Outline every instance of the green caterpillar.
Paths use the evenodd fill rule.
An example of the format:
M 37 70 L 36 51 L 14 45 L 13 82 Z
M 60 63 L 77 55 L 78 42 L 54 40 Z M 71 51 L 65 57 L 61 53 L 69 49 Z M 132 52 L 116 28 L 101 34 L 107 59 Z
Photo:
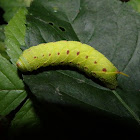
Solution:
M 31 47 L 23 52 L 16 64 L 19 69 L 24 72 L 27 71 L 32 71 L 37 69 L 43 66 L 44 67 L 51 65 L 68 65 L 75 66 L 84 71 L 88 74 L 100 79 L 105 85 L 107 87 L 111 89 L 115 89 L 118 84 L 117 85 L 116 75 L 119 74 L 127 75 L 119 71 L 118 70 L 105 56 L 90 46 L 76 41 L 60 41 L 56 42 L 53 42 L 40 44 L 36 46 Z

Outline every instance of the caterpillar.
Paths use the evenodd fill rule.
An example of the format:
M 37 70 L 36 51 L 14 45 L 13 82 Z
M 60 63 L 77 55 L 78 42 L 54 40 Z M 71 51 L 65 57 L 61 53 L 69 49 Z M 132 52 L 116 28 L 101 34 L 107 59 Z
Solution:
M 75 41 L 59 41 L 55 42 L 43 43 L 36 46 L 30 47 L 30 48 L 23 51 L 16 64 L 19 70 L 23 71 L 23 72 L 36 70 L 37 69 L 41 67 L 45 67 L 51 65 L 51 66 L 58 65 L 68 65 L 77 67 L 82 70 L 89 75 L 94 76 L 94 77 L 99 79 L 105 86 L 111 89 L 115 89 L 118 85 L 117 80 L 117 74 L 121 74 L 127 76 L 127 75 L 117 69 L 105 56 L 96 50 L 92 47 L 86 44 L 82 44 L 81 42 Z

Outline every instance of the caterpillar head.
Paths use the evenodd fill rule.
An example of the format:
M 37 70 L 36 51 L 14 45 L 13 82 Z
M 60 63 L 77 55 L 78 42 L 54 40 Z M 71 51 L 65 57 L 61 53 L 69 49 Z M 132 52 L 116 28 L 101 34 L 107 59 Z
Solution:
M 17 66 L 19 70 L 23 72 L 27 71 L 27 66 L 26 68 L 25 60 L 21 59 L 23 58 L 21 56 L 16 63 Z

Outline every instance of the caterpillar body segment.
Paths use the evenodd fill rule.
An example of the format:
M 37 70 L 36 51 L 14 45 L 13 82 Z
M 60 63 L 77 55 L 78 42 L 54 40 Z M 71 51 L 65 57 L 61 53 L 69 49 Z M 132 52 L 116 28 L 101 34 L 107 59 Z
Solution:
M 53 42 L 40 44 L 36 46 L 31 47 L 23 52 L 16 64 L 19 69 L 24 72 L 28 71 L 32 71 L 37 69 L 41 67 L 45 67 L 50 65 L 54 66 L 55 65 L 69 65 L 77 67 L 80 69 L 93 76 L 100 79 L 106 86 L 107 87 L 111 89 L 115 89 L 118 84 L 116 78 L 117 74 L 124 74 L 121 72 L 119 72 L 117 68 L 102 54 L 90 46 L 76 41 L 60 41 L 56 42 Z

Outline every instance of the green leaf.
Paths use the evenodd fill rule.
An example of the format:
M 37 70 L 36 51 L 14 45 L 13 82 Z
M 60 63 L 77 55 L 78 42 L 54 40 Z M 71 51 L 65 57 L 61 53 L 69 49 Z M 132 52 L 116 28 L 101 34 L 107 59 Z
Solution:
M 34 128 L 39 127 L 40 121 L 36 114 L 34 109 L 33 106 L 32 102 L 29 98 L 24 104 L 20 110 L 18 112 L 12 122 L 11 129 L 11 131 L 16 131 L 16 134 L 19 129 L 20 131 L 21 132 L 24 131 L 28 131 L 26 130 L 27 128 L 29 132 L 29 128 L 30 130 Z M 22 128 L 22 131 L 21 130 Z
M 3 42 L 4 42 L 5 38 L 4 29 L 5 25 L 1 25 L 0 28 L 0 41 Z
M 21 108 L 17 113 L 15 116 L 16 117 L 12 120 L 11 125 L 9 131 L 10 132 L 9 135 L 10 139 L 34 139 L 45 138 L 41 135 L 42 133 L 40 132 L 42 132 L 40 119 L 37 114 L 34 108 L 34 105 L 30 99 L 27 99 L 23 106 Z
M 7 59 L 9 59 L 9 58 L 6 52 L 6 49 L 4 41 L 5 39 L 4 29 L 5 25 L 1 25 L 0 28 L 0 54 Z
M 29 7 L 33 0 L 24 0 L 25 3 L 27 7 Z
M 20 48 L 20 46 L 25 45 L 25 39 L 24 41 L 25 36 L 25 32 L 26 28 L 25 24 L 26 20 L 25 21 L 27 10 L 24 8 L 20 8 L 22 9 L 19 9 L 13 18 L 9 21 L 8 26 L 5 27 L 5 34 L 6 38 L 5 42 L 7 49 L 7 53 L 11 59 L 11 61 L 14 65 L 15 64 L 19 57 L 22 52 Z
M 0 55 L 0 115 L 4 115 L 3 116 L 8 114 L 13 110 L 24 100 L 27 95 L 25 90 L 24 89 L 24 85 L 21 79 L 18 77 L 17 70 L 9 61 Z
M 140 0 L 131 0 L 127 3 L 129 4 L 138 12 L 140 12 Z
M 5 43 L 0 41 L 0 54 L 4 57 L 9 60 L 9 57 L 6 52 Z
M 27 95 L 26 91 L 25 91 L 23 82 L 19 77 L 16 67 L 3 57 L 0 54 L 0 115 L 2 115 L 4 116 L 8 114 L 13 110 L 16 109 L 25 98 Z M 5 28 L 5 35 L 6 39 L 5 43 L 7 48 L 8 55 L 10 56 L 12 62 L 15 64 L 16 60 L 17 62 L 18 57 L 22 52 L 20 49 L 20 45 L 22 44 L 26 44 L 24 43 L 25 29 L 25 17 L 26 9 L 20 9 L 17 13 Z
M 16 67 L 13 65 L 8 61 L 1 56 L 0 57 L 0 116 L 4 116 L 9 114 L 10 113 L 14 113 L 15 117 L 13 121 L 12 122 L 12 126 L 13 130 L 17 130 L 21 131 L 21 128 L 26 126 L 27 128 L 28 126 L 31 128 L 37 126 L 39 122 L 38 117 L 35 113 L 32 104 L 32 102 L 28 99 L 24 105 L 25 98 L 26 99 L 27 98 L 27 94 L 25 90 L 23 81 L 20 79 L 19 74 Z M 9 55 L 14 65 L 22 51 L 20 50 L 20 46 L 25 44 L 24 37 L 25 39 L 25 31 L 26 27 L 25 26 L 25 21 L 26 23 L 25 17 L 27 10 L 21 7 L 5 28 L 6 41 L 5 41 L 7 48 L 8 55 Z M 23 107 L 18 111 L 22 104 L 24 103 Z M 10 112 L 14 110 L 16 111 L 12 112 Z
M 10 20 L 19 9 L 19 8 L 23 7 L 30 6 L 30 3 L 34 0 L 0 0 L 0 7 L 2 7 L 3 8 L 5 12 L 4 17 L 5 21 L 8 21 L 6 22 L 10 21 Z
M 28 47 L 44 42 L 48 42 L 62 40 L 77 40 L 92 46 L 102 53 L 121 71 L 129 75 L 129 78 L 121 75 L 118 76 L 118 80 L 119 86 L 114 92 L 95 83 L 95 81 L 84 75 L 77 70 L 73 69 L 54 68 L 42 69 L 36 72 L 23 76 L 25 82 L 29 87 L 32 92 L 37 98 L 39 100 L 54 103 L 84 106 L 89 106 L 93 108 L 100 109 L 113 114 L 127 118 L 135 118 L 139 123 L 140 111 L 140 101 L 139 103 L 140 95 L 140 71 L 139 67 L 140 63 L 140 39 L 139 41 L 140 32 L 139 28 L 140 22 L 140 16 L 126 4 L 115 0 L 86 0 L 60 0 L 59 2 L 56 0 L 49 1 L 41 0 L 39 1 L 35 0 L 29 9 L 29 12 L 27 18 L 27 22 L 28 28 L 26 36 L 26 43 Z

